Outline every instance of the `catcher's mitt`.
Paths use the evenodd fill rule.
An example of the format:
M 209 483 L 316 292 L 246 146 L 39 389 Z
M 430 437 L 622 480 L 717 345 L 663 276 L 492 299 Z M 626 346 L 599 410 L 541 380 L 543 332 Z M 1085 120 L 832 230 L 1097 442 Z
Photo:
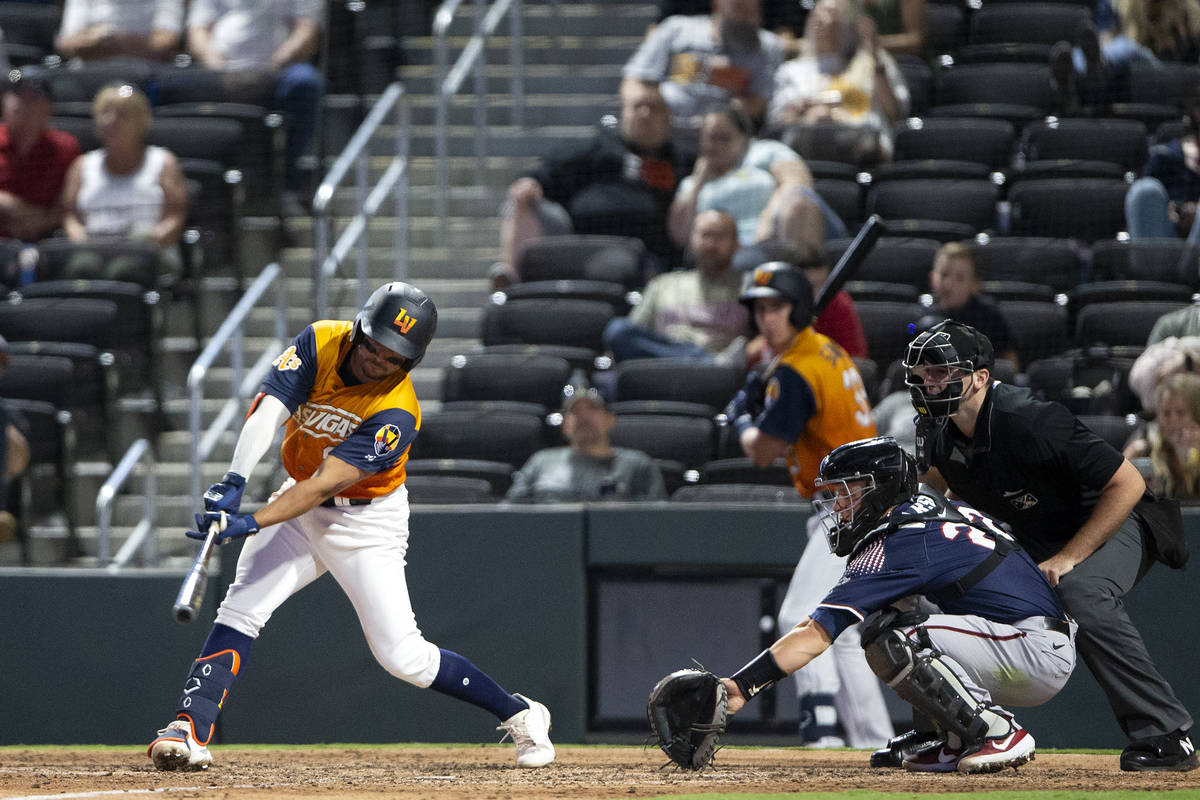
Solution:
M 650 694 L 647 710 L 648 721 L 659 746 L 676 765 L 689 770 L 701 770 L 711 764 L 721 735 L 726 730 L 727 708 L 727 690 L 719 678 L 710 672 L 693 669 L 684 669 L 672 673 L 659 681 Z

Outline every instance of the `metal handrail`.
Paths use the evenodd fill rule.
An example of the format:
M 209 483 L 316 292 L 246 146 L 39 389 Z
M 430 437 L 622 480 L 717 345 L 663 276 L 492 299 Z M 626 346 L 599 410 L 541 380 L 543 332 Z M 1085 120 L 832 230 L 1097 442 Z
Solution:
M 314 319 L 324 319 L 328 310 L 328 282 L 357 242 L 357 306 L 364 305 L 367 296 L 369 259 L 367 224 L 375 215 L 389 192 L 394 192 L 395 206 L 394 277 L 403 281 L 407 272 L 407 212 L 410 112 L 403 86 L 397 82 L 388 86 L 345 147 L 316 191 L 313 203 L 315 222 Z M 394 156 L 377 184 L 368 195 L 368 147 L 375 133 L 394 108 Z M 330 206 L 336 189 L 347 176 L 352 166 L 355 167 L 356 214 L 331 249 L 330 243 L 332 223 Z
M 129 562 L 135 552 L 141 547 L 143 564 L 149 566 L 157 562 L 156 547 L 156 532 L 157 490 L 156 461 L 148 439 L 140 438 L 134 441 L 99 490 L 95 503 L 97 522 L 97 554 L 99 564 L 114 572 L 119 570 Z M 109 559 L 112 509 L 117 494 L 132 474 L 135 467 L 145 461 L 143 492 L 143 513 L 136 527 L 120 549 L 115 558 Z
M 481 187 L 485 182 L 487 128 L 486 105 L 486 53 L 483 41 L 493 33 L 502 18 L 509 17 L 510 43 L 509 47 L 510 91 L 513 102 L 513 120 L 517 127 L 524 128 L 523 0 L 497 0 L 484 14 L 485 0 L 474 0 L 474 33 L 449 72 L 447 31 L 462 0 L 446 0 L 436 13 L 433 28 L 436 47 L 436 80 L 435 167 L 436 177 L 435 210 L 442 245 L 448 244 L 447 220 L 448 210 L 449 176 L 447 136 L 449 98 L 458 92 L 469 70 L 474 70 L 475 107 L 474 111 L 475 183 Z
M 191 367 L 188 372 L 190 451 L 190 492 L 192 497 L 199 498 L 203 488 L 202 465 L 222 434 L 227 431 L 239 416 L 241 402 L 255 392 L 287 339 L 287 281 L 280 281 L 275 297 L 276 303 L 274 333 L 275 339 L 248 371 L 244 370 L 243 331 L 245 319 L 270 287 L 282 276 L 282 270 L 277 262 L 266 266 L 231 311 Z M 207 429 L 201 431 L 204 382 L 210 367 L 228 343 L 230 350 L 232 371 L 230 396 Z

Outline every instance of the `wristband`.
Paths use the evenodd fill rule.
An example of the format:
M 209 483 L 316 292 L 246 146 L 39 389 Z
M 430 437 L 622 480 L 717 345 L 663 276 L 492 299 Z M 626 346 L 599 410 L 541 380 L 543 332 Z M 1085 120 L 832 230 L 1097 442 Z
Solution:
M 733 420 L 733 424 L 739 435 L 739 438 L 747 430 L 755 426 L 752 417 L 748 414 L 742 414 Z
M 770 650 L 766 649 L 743 667 L 731 677 L 743 696 L 748 700 L 787 676 L 786 672 L 781 669 Z

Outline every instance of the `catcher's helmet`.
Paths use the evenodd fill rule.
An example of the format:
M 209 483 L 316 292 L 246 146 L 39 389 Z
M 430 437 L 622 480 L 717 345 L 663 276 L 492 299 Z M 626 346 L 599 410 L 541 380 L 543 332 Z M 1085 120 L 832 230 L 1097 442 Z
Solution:
M 758 266 L 747 276 L 746 285 L 738 299 L 750 309 L 750 317 L 753 322 L 754 300 L 763 297 L 780 297 L 793 304 L 788 318 L 793 326 L 799 330 L 809 327 L 812 323 L 814 301 L 812 286 L 802 269 L 787 262 L 776 261 L 764 263 Z
M 975 371 L 991 367 L 994 361 L 992 344 L 986 336 L 971 326 L 947 318 L 920 334 L 908 346 L 904 360 L 905 379 L 914 407 L 920 416 L 939 420 L 956 412 L 966 391 L 966 382 Z M 917 374 L 916 370 L 922 367 L 941 367 L 946 369 L 940 388 L 927 386 L 926 375 Z
M 391 282 L 374 291 L 356 317 L 354 327 L 354 337 L 366 336 L 407 359 L 406 370 L 410 372 L 421 360 L 437 328 L 437 310 L 432 300 L 420 289 L 404 282 Z
M 917 492 L 918 476 L 915 460 L 890 435 L 847 443 L 831 451 L 821 462 L 814 486 L 825 490 L 813 501 L 826 535 L 830 549 L 836 556 L 847 556 L 878 525 L 891 507 L 912 497 Z M 852 490 L 847 484 L 852 481 L 865 481 L 865 485 Z

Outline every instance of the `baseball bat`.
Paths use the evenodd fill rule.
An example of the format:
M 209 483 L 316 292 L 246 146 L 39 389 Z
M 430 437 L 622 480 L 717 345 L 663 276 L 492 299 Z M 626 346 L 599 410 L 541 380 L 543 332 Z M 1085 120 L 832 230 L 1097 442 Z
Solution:
M 819 316 L 845 284 L 856 272 L 874 247 L 878 240 L 886 231 L 886 223 L 876 214 L 872 214 L 860 228 L 854 238 L 833 267 L 829 276 L 818 292 L 814 302 L 814 317 Z
M 210 526 L 199 552 L 180 586 L 173 608 L 174 620 L 180 624 L 187 624 L 194 620 L 202 604 L 208 576 L 208 563 L 219 529 L 218 523 L 214 521 Z

